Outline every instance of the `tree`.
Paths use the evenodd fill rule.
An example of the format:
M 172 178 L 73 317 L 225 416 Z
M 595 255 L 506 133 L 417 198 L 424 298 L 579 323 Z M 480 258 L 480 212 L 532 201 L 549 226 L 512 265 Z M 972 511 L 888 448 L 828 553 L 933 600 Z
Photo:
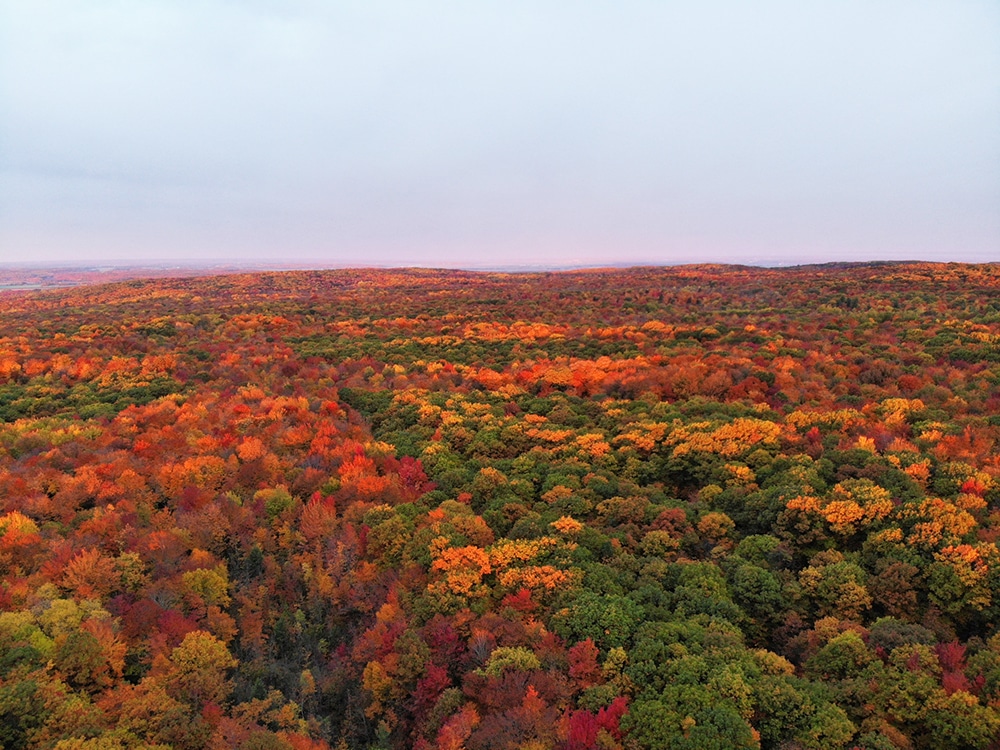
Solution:
M 208 632 L 194 631 L 185 636 L 181 644 L 172 651 L 167 662 L 160 669 L 163 681 L 169 695 L 199 710 L 209 703 L 220 705 L 226 701 L 233 686 L 227 673 L 239 663 L 231 656 L 224 643 Z

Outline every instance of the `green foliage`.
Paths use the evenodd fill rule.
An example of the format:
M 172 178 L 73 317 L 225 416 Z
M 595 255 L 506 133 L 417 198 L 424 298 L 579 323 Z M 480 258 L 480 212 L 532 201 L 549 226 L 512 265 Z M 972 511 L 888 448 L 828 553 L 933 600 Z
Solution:
M 482 671 L 487 675 L 495 677 L 501 676 L 506 670 L 525 671 L 541 669 L 541 664 L 536 655 L 524 647 L 501 647 L 494 650 Z
M 734 750 L 738 749 L 755 750 L 760 747 L 750 726 L 731 705 L 719 701 L 709 690 L 691 685 L 681 688 L 666 688 L 658 700 L 636 700 L 622 724 L 632 740 L 648 750 Z
M 285 487 L 279 487 L 278 488 L 259 490 L 255 495 L 255 500 L 264 502 L 264 508 L 268 518 L 272 520 L 276 518 L 292 507 L 294 503 L 294 499 Z
M 553 618 L 553 626 L 559 635 L 572 643 L 590 638 L 603 651 L 608 649 L 627 645 L 637 624 L 641 621 L 641 608 L 629 598 L 612 594 L 599 595 L 590 591 L 578 591 L 566 602 L 566 606 L 557 612 Z

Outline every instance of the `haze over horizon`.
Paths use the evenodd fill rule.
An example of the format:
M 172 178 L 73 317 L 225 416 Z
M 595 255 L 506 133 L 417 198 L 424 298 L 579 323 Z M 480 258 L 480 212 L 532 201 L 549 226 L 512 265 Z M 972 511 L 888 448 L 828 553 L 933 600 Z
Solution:
M 750 5 L 730 1 L 589 3 L 310 2 L 138 1 L 0 0 L 0 262 L 243 263 L 497 267 L 713 262 L 773 265 L 872 260 L 1000 261 L 1000 5 L 986 0 L 807 4 L 773 0 Z

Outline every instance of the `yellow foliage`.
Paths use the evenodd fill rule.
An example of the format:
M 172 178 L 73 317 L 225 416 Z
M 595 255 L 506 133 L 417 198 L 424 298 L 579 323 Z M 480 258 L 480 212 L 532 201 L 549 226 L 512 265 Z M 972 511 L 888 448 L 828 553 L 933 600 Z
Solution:
M 965 510 L 963 510 L 952 503 L 939 498 L 928 498 L 916 506 L 910 506 L 906 511 L 906 516 L 926 519 L 940 529 L 942 535 L 955 539 L 965 536 L 975 528 L 977 524 L 975 518 Z
M 839 500 L 830 502 L 822 509 L 821 513 L 834 530 L 839 533 L 850 534 L 855 530 L 854 524 L 864 517 L 864 511 L 854 500 Z
M 570 580 L 570 576 L 564 571 L 559 570 L 551 565 L 543 565 L 509 569 L 499 573 L 497 579 L 502 586 L 509 588 L 523 588 L 534 589 L 543 588 L 550 591 L 564 584 Z
M 506 567 L 514 562 L 526 562 L 532 560 L 545 550 L 553 547 L 557 544 L 557 540 L 551 537 L 545 537 L 535 540 L 502 540 L 494 545 L 489 550 L 489 560 L 495 569 L 500 569 Z
M 820 512 L 836 533 L 848 535 L 856 532 L 858 522 L 870 523 L 886 518 L 893 510 L 894 506 L 889 492 L 868 480 L 851 480 L 836 485 L 825 502 L 821 502 Z
M 875 543 L 884 543 L 897 544 L 903 541 L 903 533 L 901 529 L 897 528 L 891 528 L 876 533 L 871 536 L 870 540 Z
M 681 540 L 665 530 L 653 530 L 646 533 L 642 540 L 640 547 L 641 551 L 646 555 L 657 557 L 665 557 L 669 554 L 675 553 L 681 547 Z
M 569 535 L 574 534 L 583 529 L 583 524 L 580 522 L 568 516 L 564 516 L 549 524 L 561 533 Z
M 418 407 L 418 412 L 419 423 L 423 425 L 428 425 L 436 423 L 439 419 L 442 412 L 441 408 L 435 405 L 425 403 Z
M 867 436 L 858 436 L 856 444 L 856 448 L 873 453 L 878 453 L 874 439 Z
M 556 443 L 564 443 L 574 434 L 573 430 L 566 429 L 562 430 L 556 430 L 552 429 L 542 430 L 535 428 L 526 430 L 525 435 L 530 438 L 543 442 Z
M 571 386 L 573 381 L 573 374 L 570 368 L 566 366 L 555 366 L 550 368 L 544 373 L 543 380 L 548 384 L 565 387 Z
M 617 444 L 628 444 L 640 450 L 648 452 L 653 450 L 658 442 L 662 441 L 670 426 L 664 423 L 645 421 L 629 425 L 630 430 L 615 437 L 613 442 Z
M 186 589 L 189 593 L 199 597 L 207 605 L 217 605 L 221 607 L 226 607 L 230 604 L 228 571 L 225 565 L 221 563 L 212 569 L 201 568 L 183 573 L 182 578 Z
M 905 439 L 897 437 L 888 446 L 887 451 L 893 453 L 919 453 L 919 448 L 909 441 Z
M 383 711 L 383 702 L 390 699 L 393 685 L 393 680 L 378 661 L 369 661 L 364 670 L 362 677 L 362 686 L 371 695 L 371 703 L 365 710 L 365 715 L 369 718 L 373 718 Z
M 726 464 L 724 468 L 728 471 L 732 478 L 728 481 L 737 484 L 741 484 L 748 485 L 756 481 L 756 476 L 753 470 L 748 466 L 740 464 Z
M 28 535 L 37 534 L 39 530 L 36 523 L 31 519 L 19 511 L 14 510 L 0 517 L 0 535 L 6 543 L 10 543 L 23 537 Z
M 912 464 L 902 470 L 920 484 L 921 486 L 925 486 L 930 476 L 930 461 L 926 459 L 922 462 Z
M 603 435 L 598 433 L 592 433 L 579 436 L 576 440 L 576 444 L 584 451 L 594 458 L 599 458 L 607 454 L 611 449 L 610 444 L 605 440 Z
M 481 570 L 466 568 L 461 568 L 448 571 L 442 580 L 428 585 L 428 591 L 434 593 L 449 593 L 468 597 L 474 593 L 474 589 L 482 583 L 483 574 Z
M 703 430 L 710 427 L 709 423 L 697 423 L 685 426 L 679 426 L 672 431 L 667 441 L 674 446 L 674 455 L 679 456 L 688 454 L 695 451 L 716 454 L 725 457 L 734 457 L 758 445 L 774 445 L 781 432 L 780 425 L 764 420 L 752 418 L 738 418 L 709 432 Z
M 820 512 L 820 499 L 810 496 L 799 496 L 790 500 L 786 504 L 786 508 L 790 510 L 795 510 L 807 512 Z
M 773 652 L 762 649 L 753 649 L 751 653 L 754 659 L 763 672 L 768 675 L 783 675 L 792 676 L 795 672 L 795 668 L 793 664 L 785 658 Z
M 458 547 L 452 547 L 442 550 L 432 564 L 432 570 L 439 571 L 469 570 L 476 571 L 481 575 L 489 574 L 492 570 L 489 557 L 483 549 L 473 546 Z
M 992 542 L 975 546 L 967 544 L 963 544 L 944 547 L 941 551 L 935 554 L 935 559 L 939 562 L 949 565 L 962 583 L 974 591 L 974 595 L 970 603 L 979 610 L 990 603 L 991 597 L 988 587 L 982 587 L 989 570 L 988 559 L 996 561 L 998 550 Z
M 798 428 L 814 425 L 822 425 L 837 429 L 841 429 L 864 422 L 864 417 L 862 413 L 854 409 L 844 409 L 839 410 L 820 412 L 806 412 L 799 410 L 794 411 L 785 418 L 786 423 Z
M 944 436 L 942 431 L 938 429 L 926 429 L 919 435 L 917 439 L 923 442 L 934 444 L 939 442 Z
M 572 496 L 573 492 L 571 489 L 563 485 L 556 485 L 541 496 L 544 501 L 551 504 L 567 499 Z
M 220 488 L 228 473 L 228 467 L 225 461 L 217 456 L 198 456 L 187 459 L 179 464 L 171 464 L 163 467 L 159 473 L 159 480 L 165 494 L 171 497 L 178 497 L 183 489 L 189 485 L 205 489 L 216 490 Z
M 966 493 L 960 493 L 955 500 L 955 505 L 962 510 L 969 511 L 980 510 L 987 507 L 987 503 L 984 498 L 974 494 Z
M 433 559 L 438 558 L 450 545 L 450 539 L 446 536 L 441 535 L 434 538 L 429 542 L 428 549 L 432 558 Z
M 913 546 L 933 547 L 938 545 L 941 541 L 943 537 L 943 524 L 938 521 L 916 523 L 907 539 L 907 543 Z
M 735 524 L 729 516 L 724 513 L 718 512 L 711 512 L 704 515 L 698 523 L 698 528 L 699 532 L 713 541 L 717 541 L 726 537 L 735 528 Z
M 254 461 L 264 456 L 266 452 L 266 448 L 261 440 L 255 437 L 248 437 L 239 444 L 236 449 L 237 456 L 244 462 Z
M 887 426 L 897 426 L 905 423 L 908 416 L 913 412 L 920 411 L 926 407 L 920 399 L 890 398 L 882 401 L 878 409 L 882 416 Z

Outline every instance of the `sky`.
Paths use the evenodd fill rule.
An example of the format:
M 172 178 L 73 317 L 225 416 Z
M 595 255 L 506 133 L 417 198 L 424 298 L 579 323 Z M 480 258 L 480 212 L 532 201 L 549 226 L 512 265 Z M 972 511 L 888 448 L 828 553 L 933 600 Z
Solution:
M 1000 4 L 994 0 L 602 0 L 325 0 L 0 0 L 0 262 L 107 263 L 304 263 L 319 266 L 417 265 L 473 268 L 710 262 L 776 265 L 853 260 L 1000 261 Z

